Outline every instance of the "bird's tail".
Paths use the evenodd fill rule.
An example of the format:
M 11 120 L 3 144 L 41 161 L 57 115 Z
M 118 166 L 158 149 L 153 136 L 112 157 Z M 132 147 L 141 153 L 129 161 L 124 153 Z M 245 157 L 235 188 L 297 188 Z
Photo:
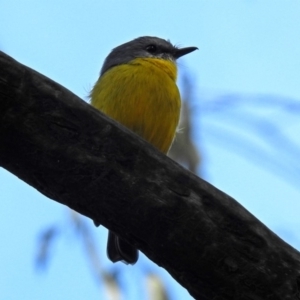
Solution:
M 109 231 L 108 235 L 107 250 L 107 255 L 109 259 L 113 262 L 116 262 L 121 261 L 126 264 L 130 264 L 132 265 L 136 263 L 138 259 L 138 250 L 130 244 L 124 240 L 120 238 L 115 234 L 113 232 Z

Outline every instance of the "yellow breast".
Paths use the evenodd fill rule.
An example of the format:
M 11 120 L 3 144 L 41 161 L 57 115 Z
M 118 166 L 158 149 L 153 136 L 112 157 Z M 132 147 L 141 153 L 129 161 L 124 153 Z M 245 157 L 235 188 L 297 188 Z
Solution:
M 110 69 L 101 76 L 95 85 L 91 93 L 91 104 L 95 107 L 141 136 L 156 147 L 162 152 L 166 153 L 171 145 L 174 138 L 179 119 L 181 102 L 179 92 L 176 83 L 177 70 L 175 65 L 172 61 L 153 58 L 139 58 L 131 61 L 130 63 L 117 66 Z

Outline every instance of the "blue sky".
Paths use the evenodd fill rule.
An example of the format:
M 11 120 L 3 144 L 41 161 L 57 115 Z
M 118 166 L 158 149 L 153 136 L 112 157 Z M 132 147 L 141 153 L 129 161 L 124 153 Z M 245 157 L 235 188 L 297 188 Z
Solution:
M 241 95 L 243 99 L 243 110 L 263 120 L 276 120 L 281 132 L 289 136 L 294 143 L 300 146 L 298 133 L 300 128 L 297 114 L 292 117 L 271 104 L 275 96 L 300 102 L 300 24 L 300 1 L 255 0 L 225 1 L 192 0 L 178 1 L 89 1 L 22 1 L 18 0 L 8 1 L 0 0 L 0 49 L 24 64 L 60 83 L 84 99 L 97 78 L 104 58 L 112 48 L 133 38 L 144 35 L 152 35 L 170 39 L 173 43 L 184 46 L 198 46 L 199 50 L 179 61 L 180 71 L 192 73 L 196 108 L 193 114 L 196 128 L 194 133 L 195 143 L 201 147 L 203 158 L 203 169 L 206 179 L 220 189 L 232 196 L 274 231 L 296 247 L 300 247 L 299 225 L 300 197 L 300 187 L 265 168 L 262 164 L 235 150 L 229 139 L 225 147 L 212 133 L 213 129 L 227 127 L 231 112 L 239 116 L 240 110 L 230 110 L 229 114 L 206 113 L 205 109 L 215 97 L 225 95 Z M 0 299 L 103 299 L 104 287 L 98 286 L 91 275 L 85 259 L 82 248 L 70 230 L 56 245 L 47 272 L 37 272 L 33 264 L 39 230 L 57 222 L 68 229 L 68 212 L 61 205 L 44 197 L 35 190 L 0 168 L 0 231 L 1 237 L 0 258 Z M 141 299 L 141 287 L 136 288 L 136 282 L 140 282 L 142 269 L 156 270 L 144 256 L 135 267 L 109 264 L 105 256 L 105 228 L 95 230 L 95 236 L 99 243 L 100 260 L 108 270 L 122 270 L 124 277 L 122 281 L 125 287 L 125 299 Z M 188 294 L 165 273 L 159 271 L 173 299 L 189 299 Z M 258 144 L 264 144 L 248 127 L 235 128 L 243 136 Z M 254 105 L 253 95 L 271 99 L 270 108 L 260 108 L 259 102 Z M 278 154 L 277 159 L 284 165 L 287 158 Z M 269 149 L 271 154 L 279 149 Z

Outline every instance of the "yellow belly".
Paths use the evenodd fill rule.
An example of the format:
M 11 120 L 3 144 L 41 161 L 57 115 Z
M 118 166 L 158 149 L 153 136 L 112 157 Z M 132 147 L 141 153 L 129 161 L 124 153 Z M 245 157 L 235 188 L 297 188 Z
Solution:
M 161 59 L 147 58 L 135 59 L 127 64 L 116 66 L 105 72 L 99 79 L 95 85 L 91 93 L 91 104 L 95 107 L 133 131 L 155 146 L 161 151 L 166 153 L 170 147 L 174 138 L 180 115 L 180 95 L 176 83 L 176 66 L 173 62 Z

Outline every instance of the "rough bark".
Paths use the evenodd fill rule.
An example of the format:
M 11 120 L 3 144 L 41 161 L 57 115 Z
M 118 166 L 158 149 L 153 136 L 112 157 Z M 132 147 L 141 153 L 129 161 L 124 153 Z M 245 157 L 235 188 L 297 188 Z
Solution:
M 45 195 L 104 225 L 135 245 L 152 260 L 164 268 L 197 299 L 264 300 L 300 299 L 300 254 L 283 241 L 233 199 L 180 166 L 159 152 L 150 145 L 117 123 L 109 119 L 66 89 L 40 74 L 20 64 L 3 53 L 0 53 L 0 165 Z

